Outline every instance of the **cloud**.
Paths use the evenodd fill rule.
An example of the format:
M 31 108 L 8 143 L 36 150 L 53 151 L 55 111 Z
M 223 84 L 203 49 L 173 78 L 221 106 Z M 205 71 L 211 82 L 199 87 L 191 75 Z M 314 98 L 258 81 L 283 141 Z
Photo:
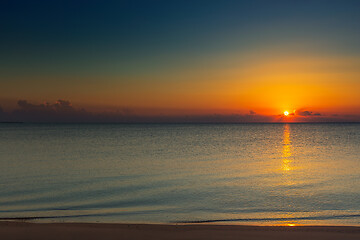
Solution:
M 74 107 L 71 102 L 67 100 L 60 99 L 53 103 L 46 102 L 39 104 L 35 104 L 31 103 L 26 100 L 19 100 L 17 103 L 18 108 L 16 110 L 0 115 L 0 121 L 29 122 L 110 122 L 122 122 L 147 123 L 154 122 L 158 123 L 167 122 L 189 123 L 193 122 L 200 123 L 233 123 L 256 122 L 272 122 L 275 117 L 256 114 L 253 110 L 249 111 L 249 114 L 215 114 L 171 115 L 138 115 L 132 108 L 122 108 L 112 112 L 93 113 L 83 109 L 79 109 Z
M 285 122 L 289 120 L 282 115 L 264 115 L 258 114 L 251 109 L 247 114 L 208 114 L 176 115 L 164 115 L 160 114 L 152 115 L 145 115 L 137 114 L 135 110 L 131 108 L 120 108 L 115 111 L 102 112 L 98 113 L 90 112 L 84 109 L 74 107 L 71 102 L 67 100 L 60 99 L 53 103 L 46 102 L 41 104 L 35 104 L 31 103 L 26 100 L 19 100 L 17 103 L 17 109 L 9 112 L 4 111 L 0 106 L 0 122 L 22 122 L 73 123 L 79 123 L 83 122 L 88 123 L 173 123 L 246 123 Z M 304 109 L 296 110 L 294 117 L 293 115 L 290 120 L 293 122 L 360 122 L 360 116 L 354 115 L 349 116 L 332 114 L 333 115 L 326 115 Z
M 321 114 L 317 112 L 318 113 L 315 113 L 311 111 L 303 110 L 305 111 L 301 110 L 296 110 L 295 115 L 304 116 L 321 116 Z
M 39 104 L 35 104 L 31 103 L 26 100 L 20 100 L 16 103 L 18 108 L 10 112 L 0 112 L 0 122 L 32 122 L 39 123 L 43 122 L 60 123 L 77 123 L 84 122 L 88 123 L 97 122 L 140 122 L 144 120 L 140 117 L 136 116 L 133 110 L 129 108 L 124 108 L 114 112 L 108 112 L 96 113 L 90 112 L 84 109 L 74 107 L 71 102 L 67 100 L 60 99 L 53 103 L 46 102 Z
M 72 111 L 74 110 L 70 101 L 63 100 L 59 100 L 54 103 L 56 104 L 53 104 L 53 106 L 56 110 L 61 111 Z
M 73 122 L 86 121 L 91 118 L 92 114 L 82 109 L 75 109 L 72 105 L 70 101 L 59 99 L 53 104 L 46 102 L 42 104 L 34 104 L 30 103 L 26 100 L 18 100 L 17 104 L 19 108 L 8 114 L 8 118 L 10 121 L 33 122 Z
M 17 103 L 21 110 L 26 111 L 52 111 L 56 112 L 67 111 L 74 111 L 74 109 L 72 106 L 71 102 L 66 100 L 60 100 L 62 99 L 58 100 L 53 104 L 51 104 L 47 102 L 44 104 L 32 104 L 27 102 L 27 100 L 19 100 Z

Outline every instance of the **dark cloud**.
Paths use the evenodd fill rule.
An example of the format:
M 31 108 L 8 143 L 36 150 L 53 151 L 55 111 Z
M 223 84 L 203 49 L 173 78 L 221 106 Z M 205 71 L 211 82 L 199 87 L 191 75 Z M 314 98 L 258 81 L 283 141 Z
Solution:
M 44 112 L 42 111 L 49 112 L 64 112 L 74 111 L 74 109 L 71 104 L 70 101 L 62 100 L 61 99 L 52 104 L 46 102 L 45 104 L 32 104 L 27 102 L 29 101 L 25 100 L 19 100 L 17 103 L 21 110 L 30 112 L 33 111 L 39 111 Z
M 17 103 L 18 109 L 6 114 L 2 121 L 28 122 L 85 122 L 94 120 L 93 114 L 90 113 L 82 109 L 75 109 L 72 105 L 70 101 L 60 99 L 52 104 L 47 102 L 42 104 L 34 104 L 30 103 L 26 100 L 19 100 Z
M 75 109 L 72 106 L 72 105 L 70 101 L 62 100 L 58 100 L 54 105 L 53 103 L 53 108 L 57 110 L 58 111 L 72 111 Z
M 16 119 L 16 120 L 40 122 L 45 121 L 45 122 L 50 121 L 50 122 L 63 121 L 70 121 L 73 119 L 77 119 L 86 112 L 74 109 L 69 101 L 63 100 L 60 99 L 53 104 L 47 102 L 43 104 L 34 104 L 30 103 L 26 100 L 21 100 L 17 101 L 19 109 L 12 112 L 12 117 Z
M 297 110 L 295 113 L 295 115 L 304 116 L 321 116 L 321 114 L 319 113 L 315 113 L 311 111 L 303 110 L 305 111 L 301 110 Z
M 10 112 L 4 111 L 0 106 L 0 122 L 45 122 L 78 123 L 83 122 L 90 123 L 94 122 L 111 123 L 240 123 L 283 122 L 289 120 L 282 115 L 273 116 L 257 114 L 251 109 L 248 114 L 228 114 L 176 115 L 163 115 L 159 114 L 150 116 L 136 114 L 136 110 L 129 108 L 122 108 L 112 112 L 106 112 L 98 113 L 90 112 L 84 109 L 74 107 L 70 101 L 60 99 L 54 103 L 50 103 L 46 102 L 41 104 L 36 104 L 30 103 L 26 100 L 19 100 L 17 103 L 18 108 Z M 343 115 L 325 115 L 304 109 L 296 110 L 294 117 L 292 115 L 292 121 L 297 122 L 360 122 L 360 116 L 351 115 L 347 116 Z
M 133 109 L 129 108 L 123 108 L 113 112 L 94 113 L 81 109 L 75 108 L 70 101 L 60 99 L 54 103 L 50 103 L 46 102 L 41 104 L 35 104 L 31 103 L 26 100 L 19 100 L 17 103 L 18 108 L 11 112 L 0 115 L 0 121 L 29 122 L 135 122 L 133 123 L 140 122 L 181 122 L 216 123 L 259 122 L 269 122 L 273 121 L 273 117 L 256 114 L 254 111 L 249 111 L 249 114 L 220 114 L 186 115 L 177 116 L 171 115 L 159 115 L 153 116 L 137 115 Z

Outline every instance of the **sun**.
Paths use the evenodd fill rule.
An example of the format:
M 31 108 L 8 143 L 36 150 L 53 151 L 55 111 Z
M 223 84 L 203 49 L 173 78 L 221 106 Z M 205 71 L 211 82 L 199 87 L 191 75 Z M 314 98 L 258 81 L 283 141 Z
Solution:
M 287 115 L 288 117 L 289 113 L 288 111 L 284 111 L 283 115 L 284 114 L 286 117 Z

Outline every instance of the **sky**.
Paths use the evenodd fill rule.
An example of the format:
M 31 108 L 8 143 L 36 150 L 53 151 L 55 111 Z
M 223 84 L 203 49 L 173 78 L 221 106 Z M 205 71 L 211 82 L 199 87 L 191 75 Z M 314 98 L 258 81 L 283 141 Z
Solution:
M 314 0 L 290 1 L 210 1 L 132 1 L 32 1 L 2 0 L 0 4 L 0 121 L 46 121 L 166 122 L 313 122 L 360 121 L 360 1 L 343 0 L 339 1 Z M 283 111 L 289 111 L 289 115 L 285 116 Z

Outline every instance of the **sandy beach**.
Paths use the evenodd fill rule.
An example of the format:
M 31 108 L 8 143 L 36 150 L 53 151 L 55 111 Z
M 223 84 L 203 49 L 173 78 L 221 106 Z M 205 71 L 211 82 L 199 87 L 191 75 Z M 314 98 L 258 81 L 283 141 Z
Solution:
M 247 226 L 225 225 L 176 225 L 154 224 L 117 224 L 95 223 L 38 223 L 16 222 L 0 222 L 0 239 L 7 240 L 44 240 L 51 239 L 55 240 L 84 239 L 90 240 L 94 239 L 195 239 L 250 239 L 254 240 L 261 239 L 274 239 L 278 240 L 285 239 L 315 239 L 319 240 L 324 239 L 330 240 L 335 239 L 360 239 L 360 227 L 326 226 L 297 226 L 293 227 L 273 226 Z

